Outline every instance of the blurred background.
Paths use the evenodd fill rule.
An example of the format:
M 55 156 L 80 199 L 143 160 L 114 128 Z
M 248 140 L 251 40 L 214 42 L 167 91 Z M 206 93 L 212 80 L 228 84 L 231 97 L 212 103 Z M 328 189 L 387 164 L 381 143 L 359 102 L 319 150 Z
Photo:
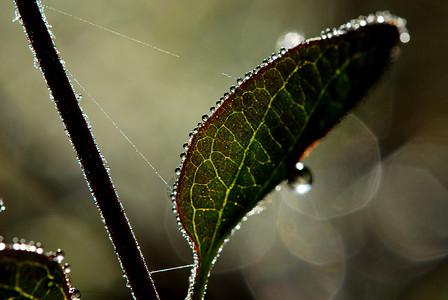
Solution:
M 224 248 L 209 282 L 207 299 L 448 299 L 448 293 L 448 159 L 447 50 L 448 3 L 440 0 L 427 1 L 381 0 L 213 1 L 67 1 L 45 0 L 43 4 L 152 45 L 146 46 L 115 35 L 51 9 L 45 9 L 57 46 L 68 69 L 87 91 L 73 83 L 77 93 L 82 94 L 81 104 L 91 123 L 98 144 L 109 164 L 114 182 L 151 270 L 163 269 L 192 263 L 192 254 L 177 228 L 166 186 L 125 140 L 87 94 L 91 95 L 129 137 L 170 185 L 174 182 L 174 169 L 180 162 L 179 155 L 190 131 L 221 95 L 242 76 L 275 51 L 278 40 L 289 32 L 297 32 L 311 39 L 327 27 L 337 26 L 359 16 L 386 9 L 406 19 L 412 40 L 401 49 L 400 57 L 355 112 L 318 145 L 304 162 L 314 173 L 314 187 L 308 195 L 298 196 L 283 188 L 265 200 L 263 213 L 248 218 Z M 131 299 L 113 250 L 39 70 L 33 67 L 33 58 L 20 24 L 13 21 L 14 9 L 12 1 L 1 1 L 0 6 L 0 171 L 0 195 L 7 208 L 0 215 L 0 234 L 9 242 L 14 236 L 42 242 L 46 250 L 63 249 L 72 268 L 70 277 L 85 299 Z M 183 299 L 186 294 L 189 269 L 153 274 L 161 299 Z M 158 51 L 155 46 L 176 55 Z

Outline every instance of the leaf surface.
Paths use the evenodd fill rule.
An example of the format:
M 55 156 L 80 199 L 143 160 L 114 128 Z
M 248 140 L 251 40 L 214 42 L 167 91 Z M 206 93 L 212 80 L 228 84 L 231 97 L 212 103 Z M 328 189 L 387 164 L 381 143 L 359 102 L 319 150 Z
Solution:
M 5 248 L 0 251 L 0 299 L 23 299 L 50 300 L 77 299 L 75 294 L 80 293 L 71 288 L 65 273 L 57 259 L 57 255 L 53 253 L 40 253 L 37 247 L 18 243 L 14 245 L 25 245 L 26 250 L 21 250 L 6 246 L 6 248 L 4 243 L 0 243 L 1 248 Z
M 354 20 L 340 27 L 325 31 L 320 38 L 307 40 L 296 47 L 272 56 L 236 87 L 231 87 L 231 94 L 226 94 L 221 104 L 212 115 L 192 132 L 187 154 L 180 155 L 183 159 L 178 179 L 173 190 L 173 198 L 180 222 L 195 254 L 196 267 L 193 271 L 189 297 L 200 300 L 204 295 L 208 276 L 215 259 L 229 234 L 248 212 L 273 189 L 293 174 L 295 165 L 312 145 L 321 138 L 345 116 L 361 99 L 368 89 L 379 77 L 391 59 L 391 52 L 406 32 L 404 20 L 384 12 Z

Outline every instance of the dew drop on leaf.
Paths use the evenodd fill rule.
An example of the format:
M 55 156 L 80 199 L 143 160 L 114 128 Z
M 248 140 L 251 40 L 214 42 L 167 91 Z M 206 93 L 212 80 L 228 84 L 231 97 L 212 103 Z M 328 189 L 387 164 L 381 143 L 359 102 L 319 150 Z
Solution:
M 286 183 L 293 193 L 301 195 L 308 193 L 312 188 L 313 177 L 310 169 L 302 163 L 298 162 L 294 167 Z
M 280 50 L 285 49 L 285 54 L 287 49 L 289 49 L 293 48 L 305 40 L 305 36 L 303 33 L 297 32 L 288 32 L 280 37 L 277 41 L 276 49 Z M 283 51 L 280 51 L 281 54 L 284 54 Z
M 4 211 L 6 208 L 2 199 L 0 199 L 0 212 Z
M 71 272 L 71 266 L 67 263 L 65 263 L 63 267 L 63 269 L 66 275 L 67 274 Z
M 75 288 L 71 294 L 71 299 L 73 300 L 77 300 L 81 299 L 81 292 L 78 290 L 76 289 Z
M 59 263 L 63 262 L 61 261 L 64 260 L 65 256 L 65 254 L 61 249 L 57 249 L 55 258 Z
M 184 152 L 183 151 L 180 155 L 181 160 L 184 160 L 186 158 L 187 154 Z

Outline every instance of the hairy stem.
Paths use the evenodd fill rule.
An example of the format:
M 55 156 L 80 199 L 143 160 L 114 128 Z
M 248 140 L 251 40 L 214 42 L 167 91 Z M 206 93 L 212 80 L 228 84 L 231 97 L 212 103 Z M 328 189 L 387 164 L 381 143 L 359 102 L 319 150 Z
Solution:
M 46 25 L 45 20 L 36 0 L 15 0 L 16 7 L 29 40 L 51 93 L 52 98 L 60 115 L 83 170 L 86 180 L 96 202 L 122 268 L 128 280 L 128 284 L 135 299 L 159 299 L 154 284 L 129 222 L 126 216 L 112 182 L 85 118 L 80 108 L 75 94 L 54 45 Z

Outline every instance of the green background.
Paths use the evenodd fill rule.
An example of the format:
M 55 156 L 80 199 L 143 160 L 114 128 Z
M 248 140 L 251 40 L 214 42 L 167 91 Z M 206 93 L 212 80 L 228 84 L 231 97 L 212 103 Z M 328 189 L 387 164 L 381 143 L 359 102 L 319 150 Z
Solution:
M 408 20 L 411 42 L 402 49 L 400 58 L 363 105 L 356 110 L 356 115 L 372 132 L 382 157 L 382 182 L 375 196 L 350 207 L 339 211 L 317 214 L 293 206 L 284 194 L 275 195 L 264 213 L 250 218 L 224 249 L 210 281 L 207 295 L 209 299 L 330 299 L 396 299 L 417 278 L 440 263 L 448 249 L 446 220 L 448 195 L 447 155 L 448 107 L 446 99 L 447 69 L 445 32 L 448 7 L 443 1 L 214 1 L 82 1 L 44 1 L 48 5 L 176 54 L 178 58 L 117 36 L 48 9 L 46 14 L 56 39 L 56 44 L 70 71 L 154 165 L 165 179 L 173 181 L 174 170 L 189 132 L 214 103 L 236 80 L 223 75 L 242 76 L 274 51 L 278 37 L 290 31 L 300 31 L 308 37 L 315 37 L 327 26 L 337 26 L 359 15 L 386 9 Z M 3 1 L 0 5 L 0 179 L 0 194 L 8 209 L 0 215 L 0 234 L 11 241 L 14 236 L 41 241 L 48 250 L 63 249 L 72 268 L 72 283 L 83 292 L 83 299 L 131 299 L 109 241 L 40 74 L 33 66 L 33 59 L 20 23 L 13 23 L 14 11 L 12 1 Z M 134 151 L 86 94 L 77 86 L 76 91 L 83 94 L 82 107 L 88 115 L 98 143 L 111 168 L 111 174 L 151 269 L 159 269 L 191 263 L 192 258 L 187 245 L 176 228 L 176 222 L 164 184 Z M 347 174 L 358 174 L 353 159 L 342 159 L 344 152 L 338 141 L 318 145 L 319 158 L 310 157 L 309 165 L 316 175 L 316 192 L 336 193 L 332 179 L 317 186 L 319 162 L 337 178 Z M 188 270 L 153 275 L 163 299 L 181 299 L 186 294 Z M 366 148 L 361 138 L 342 132 L 345 141 L 353 147 Z M 298 241 L 284 232 L 294 232 L 297 225 L 303 238 Z M 359 186 L 357 175 L 342 185 Z M 327 158 L 336 153 L 341 159 L 335 163 Z M 371 151 L 365 151 L 365 160 L 372 157 Z M 447 275 L 439 270 L 436 279 Z

